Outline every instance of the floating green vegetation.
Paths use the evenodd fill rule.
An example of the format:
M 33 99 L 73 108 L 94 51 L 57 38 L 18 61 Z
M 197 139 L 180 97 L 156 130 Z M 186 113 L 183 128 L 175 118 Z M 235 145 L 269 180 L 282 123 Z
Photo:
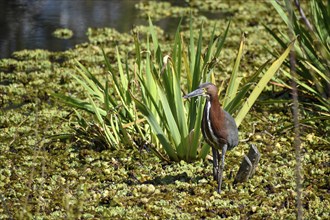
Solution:
M 146 1 L 148 2 L 141 1 L 135 5 L 135 7 L 141 10 L 140 16 L 147 18 L 150 17 L 154 20 L 155 20 L 167 17 L 178 17 L 189 16 L 190 13 L 195 14 L 197 14 L 198 11 L 199 10 L 187 7 L 172 6 L 171 3 L 167 2 L 151 1 Z
M 53 33 L 52 35 L 55 37 L 62 39 L 70 39 L 73 35 L 73 31 L 69 29 L 65 28 L 58 28 L 60 29 L 56 29 Z
M 201 1 L 197 0 L 185 0 L 189 6 L 196 8 L 200 9 L 198 10 L 213 11 L 222 10 L 222 11 L 230 9 L 232 4 L 236 4 L 233 2 L 222 2 L 210 0 Z
M 150 152 L 148 145 L 141 144 L 139 149 L 129 147 L 118 150 L 103 150 L 92 144 L 63 139 L 53 140 L 49 136 L 61 133 L 69 133 L 73 115 L 71 109 L 60 104 L 50 97 L 51 93 L 57 92 L 81 98 L 86 97 L 85 91 L 71 76 L 75 71 L 77 60 L 102 81 L 107 74 L 100 44 L 112 64 L 117 64 L 114 44 L 118 45 L 121 57 L 128 57 L 128 63 L 134 63 L 134 35 L 111 33 L 100 33 L 93 32 L 93 43 L 87 42 L 63 52 L 50 52 L 42 50 L 26 50 L 15 52 L 11 59 L 0 59 L 0 219 L 100 219 L 104 218 L 119 219 L 194 219 L 217 218 L 240 219 L 294 219 L 296 214 L 295 185 L 294 169 L 295 163 L 292 131 L 286 127 L 292 122 L 290 99 L 275 103 L 270 100 L 283 95 L 281 88 L 269 86 L 240 126 L 240 139 L 251 138 L 246 142 L 242 142 L 234 151 L 228 152 L 222 194 L 215 194 L 216 183 L 212 178 L 212 165 L 210 161 L 181 162 L 169 164 L 161 161 Z M 284 31 L 281 19 L 267 2 L 262 1 L 256 5 L 254 1 L 229 1 L 224 1 L 234 13 L 227 39 L 214 71 L 217 81 L 229 78 L 233 66 L 232 61 L 236 54 L 242 32 L 246 32 L 246 48 L 243 54 L 240 69 L 244 75 L 250 75 L 262 64 L 271 57 L 264 48 L 265 45 L 278 49 L 277 44 L 267 32 L 262 24 L 270 25 L 273 30 Z M 330 122 L 320 119 L 301 127 L 303 172 L 303 206 L 305 219 L 327 219 L 330 215 L 329 168 Z M 256 144 L 262 155 L 258 168 L 254 177 L 244 184 L 232 185 L 233 181 L 243 155 L 248 150 L 250 142 Z M 193 31 L 199 32 L 200 23 L 204 22 L 204 35 L 207 41 L 215 22 L 219 28 L 214 34 L 219 35 L 226 29 L 227 20 L 210 20 L 205 17 L 195 16 L 193 22 Z M 166 32 L 157 39 L 169 49 L 173 42 L 165 37 Z M 186 39 L 188 27 L 183 25 L 181 37 Z M 302 110 L 303 118 L 310 116 L 311 112 Z M 139 33 L 149 27 L 137 27 Z M 114 40 L 108 41 L 103 37 L 107 35 Z M 141 33 L 141 43 L 145 35 Z M 91 116 L 83 115 L 86 120 Z

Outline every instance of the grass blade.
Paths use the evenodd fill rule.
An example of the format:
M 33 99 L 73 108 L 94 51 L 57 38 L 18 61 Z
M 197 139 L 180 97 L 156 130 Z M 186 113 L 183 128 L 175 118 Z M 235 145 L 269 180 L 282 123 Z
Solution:
M 284 52 L 278 59 L 273 62 L 271 66 L 263 76 L 258 83 L 252 92 L 249 97 L 245 102 L 235 119 L 237 126 L 239 126 L 246 115 L 264 88 L 280 67 L 283 62 L 289 54 L 290 51 L 294 45 L 295 41 L 294 41 L 290 43 L 290 44 Z

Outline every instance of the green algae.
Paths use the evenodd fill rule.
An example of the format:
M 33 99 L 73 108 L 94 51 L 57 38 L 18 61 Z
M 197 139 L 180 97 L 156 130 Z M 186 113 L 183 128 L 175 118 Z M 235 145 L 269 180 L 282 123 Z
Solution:
M 138 9 L 141 10 L 140 16 L 147 18 L 151 16 L 152 20 L 157 20 L 161 18 L 170 17 L 178 17 L 189 16 L 190 13 L 194 14 L 194 15 L 198 13 L 198 10 L 193 8 L 184 7 L 176 6 L 172 6 L 171 3 L 167 2 L 150 1 L 146 2 L 142 1 L 138 3 L 134 6 Z
M 62 39 L 69 39 L 73 37 L 73 31 L 69 29 L 65 28 L 59 28 L 57 29 L 51 34 L 55 37 Z
M 66 93 L 84 98 L 83 89 L 68 75 L 75 72 L 75 60 L 79 60 L 101 79 L 106 76 L 101 49 L 102 46 L 111 60 L 115 63 L 115 53 L 114 46 L 118 44 L 123 55 L 134 53 L 133 35 L 129 34 L 121 34 L 112 29 L 101 28 L 88 30 L 89 41 L 65 52 L 50 52 L 43 50 L 23 50 L 14 53 L 12 59 L 1 59 L 0 64 L 0 161 L 0 218 L 29 219 L 89 218 L 138 219 L 144 218 L 165 219 L 227 218 L 232 219 L 290 219 L 295 218 L 295 157 L 291 130 L 277 131 L 291 123 L 291 113 L 287 103 L 280 105 L 258 104 L 240 127 L 240 139 L 248 138 L 253 129 L 251 122 L 255 123 L 255 131 L 248 142 L 244 142 L 227 154 L 224 176 L 223 191 L 219 196 L 215 191 L 216 184 L 212 177 L 212 161 L 199 161 L 189 164 L 184 162 L 169 164 L 163 163 L 152 154 L 144 149 L 99 150 L 96 146 L 82 142 L 49 139 L 50 135 L 72 132 L 70 126 L 73 122 L 70 116 L 71 110 L 59 103 L 49 95 L 54 92 Z M 242 31 L 247 33 L 247 43 L 241 69 L 244 74 L 252 74 L 254 69 L 270 57 L 263 46 L 278 47 L 265 32 L 261 23 L 271 24 L 281 30 L 280 19 L 272 12 L 267 4 L 260 4 L 257 8 L 254 1 L 232 1 L 213 6 L 198 6 L 195 0 L 190 2 L 195 7 L 222 9 L 233 12 L 232 25 L 224 51 L 219 58 L 219 65 L 216 75 L 216 79 L 225 79 L 232 68 L 231 62 L 235 56 Z M 302 139 L 304 176 L 303 195 L 304 217 L 326 219 L 329 215 L 329 151 L 327 147 L 330 141 L 328 134 L 330 129 L 326 122 L 321 122 L 303 127 Z M 256 144 L 262 156 L 255 175 L 246 183 L 233 186 L 233 180 L 243 155 L 252 143 Z M 197 27 L 203 22 L 206 39 L 215 22 L 219 27 L 217 34 L 221 34 L 226 25 L 227 20 L 210 20 L 203 16 L 197 14 L 192 23 Z M 131 32 L 138 33 L 142 42 L 148 27 L 138 26 Z M 159 29 L 160 40 L 167 42 L 163 31 Z M 182 37 L 185 38 L 187 29 L 183 28 Z M 165 13 L 160 12 L 159 19 Z

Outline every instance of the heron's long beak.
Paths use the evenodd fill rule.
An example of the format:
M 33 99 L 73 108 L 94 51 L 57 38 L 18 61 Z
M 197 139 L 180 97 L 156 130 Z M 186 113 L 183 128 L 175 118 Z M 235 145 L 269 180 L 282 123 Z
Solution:
M 205 94 L 205 90 L 203 89 L 197 89 L 188 94 L 182 97 L 185 98 L 190 98 L 198 96 L 203 96 Z

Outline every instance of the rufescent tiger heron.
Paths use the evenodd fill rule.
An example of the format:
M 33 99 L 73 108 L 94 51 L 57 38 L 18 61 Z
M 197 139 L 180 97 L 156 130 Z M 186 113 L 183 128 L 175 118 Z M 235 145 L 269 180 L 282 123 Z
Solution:
M 203 114 L 201 125 L 202 133 L 205 140 L 212 148 L 213 158 L 213 175 L 218 184 L 218 193 L 222 192 L 221 191 L 222 180 L 224 165 L 225 155 L 227 150 L 231 150 L 233 148 L 238 145 L 238 129 L 234 119 L 229 113 L 222 109 L 218 97 L 218 89 L 214 84 L 210 83 L 203 83 L 195 90 L 188 94 L 183 97 L 186 98 L 190 98 L 198 96 L 202 96 L 206 97 L 206 101 L 204 109 Z M 221 162 L 220 157 L 219 150 L 223 151 L 222 152 L 221 157 Z

